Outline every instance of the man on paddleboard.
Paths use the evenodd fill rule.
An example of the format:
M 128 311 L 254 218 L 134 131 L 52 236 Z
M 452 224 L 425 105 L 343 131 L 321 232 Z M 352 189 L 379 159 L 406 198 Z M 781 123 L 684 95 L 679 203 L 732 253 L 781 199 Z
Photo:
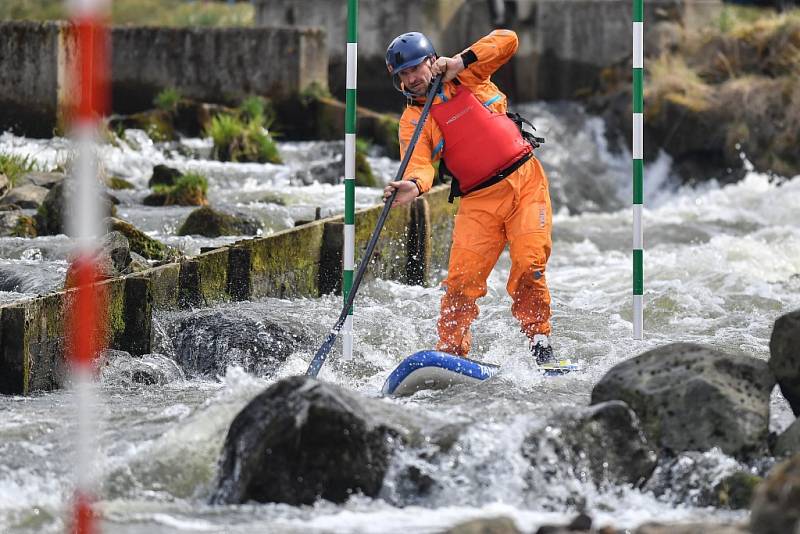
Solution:
M 397 189 L 394 205 L 407 204 L 433 186 L 436 161 L 452 178 L 451 197 L 461 196 L 453 233 L 448 272 L 437 325 L 439 337 L 437 350 L 465 357 L 471 348 L 470 326 L 480 312 L 476 300 L 486 295 L 488 276 L 508 242 L 512 261 L 507 290 L 513 300 L 512 313 L 529 339 L 532 355 L 539 366 L 553 364 L 555 360 L 549 338 L 551 331 L 550 296 L 544 271 L 551 251 L 552 212 L 547 177 L 533 150 L 541 140 L 522 130 L 519 116 L 507 116 L 507 98 L 491 80 L 491 75 L 514 55 L 518 47 L 518 39 L 514 31 L 499 29 L 482 38 L 455 57 L 439 57 L 426 37 L 418 32 L 405 33 L 394 39 L 387 49 L 386 61 L 394 86 L 408 98 L 399 129 L 401 156 L 405 154 L 421 113 L 426 93 L 434 76 L 442 74 L 444 83 L 441 91 L 435 98 L 402 180 L 389 183 L 383 192 L 385 200 Z

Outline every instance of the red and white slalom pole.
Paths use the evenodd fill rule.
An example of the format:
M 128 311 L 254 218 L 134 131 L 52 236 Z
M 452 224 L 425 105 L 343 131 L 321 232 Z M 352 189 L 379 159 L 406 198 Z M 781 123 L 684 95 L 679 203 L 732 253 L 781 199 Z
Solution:
M 71 69 L 72 108 L 70 112 L 71 132 L 77 144 L 77 158 L 69 178 L 72 182 L 71 208 L 64 211 L 72 215 L 64 222 L 69 234 L 76 238 L 77 248 L 72 268 L 74 275 L 76 289 L 68 300 L 67 315 L 67 346 L 76 392 L 77 437 L 76 444 L 76 481 L 70 529 L 73 534 L 94 534 L 99 532 L 93 511 L 96 438 L 96 421 L 93 412 L 95 394 L 93 384 L 93 362 L 103 345 L 105 319 L 103 298 L 94 282 L 97 278 L 96 247 L 98 239 L 104 232 L 102 227 L 101 200 L 96 152 L 100 121 L 108 109 L 109 43 L 106 21 L 110 2 L 106 0 L 66 0 L 75 39 L 75 60 Z

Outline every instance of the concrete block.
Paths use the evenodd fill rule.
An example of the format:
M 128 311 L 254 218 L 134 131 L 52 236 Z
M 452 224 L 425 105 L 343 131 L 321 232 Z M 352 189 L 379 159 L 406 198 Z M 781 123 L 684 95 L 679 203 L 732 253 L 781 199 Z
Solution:
M 226 290 L 230 298 L 237 301 L 249 300 L 252 290 L 250 281 L 251 257 L 251 250 L 247 248 L 234 246 L 229 249 Z
M 156 309 L 164 310 L 175 309 L 179 308 L 179 293 L 180 263 L 173 263 L 153 268 L 145 271 L 141 274 L 147 276 L 151 282 L 153 305 Z
M 236 246 L 249 249 L 251 254 L 250 285 L 252 299 L 266 296 L 283 298 L 319 296 L 319 271 L 325 221 L 315 221 L 304 225 L 277 233 L 265 238 L 258 238 L 236 242 Z
M 455 200 L 453 204 L 448 203 L 450 185 L 441 185 L 434 188 L 425 195 L 428 204 L 430 227 L 430 261 L 428 269 L 428 283 L 438 282 L 442 277 L 441 271 L 446 270 L 449 260 L 450 247 L 452 242 L 452 233 L 455 221 L 454 217 L 460 200 Z
M 228 292 L 228 275 L 229 247 L 222 247 L 199 255 L 181 262 L 180 266 L 178 302 L 181 307 L 198 307 L 207 306 L 214 303 L 230 300 Z

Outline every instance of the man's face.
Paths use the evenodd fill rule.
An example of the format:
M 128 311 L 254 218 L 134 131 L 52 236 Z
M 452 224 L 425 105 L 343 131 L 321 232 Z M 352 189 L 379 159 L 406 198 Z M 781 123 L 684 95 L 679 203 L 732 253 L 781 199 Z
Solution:
M 400 80 L 406 90 L 416 95 L 424 95 L 431 81 L 432 77 L 431 66 L 433 62 L 433 58 L 426 58 L 423 62 L 415 66 L 404 69 L 397 73 Z

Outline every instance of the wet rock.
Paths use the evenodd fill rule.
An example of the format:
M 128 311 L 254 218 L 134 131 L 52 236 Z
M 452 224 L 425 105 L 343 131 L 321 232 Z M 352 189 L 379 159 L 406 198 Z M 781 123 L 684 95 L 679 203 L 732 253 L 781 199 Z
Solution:
M 101 378 L 107 382 L 121 382 L 127 384 L 160 385 L 183 380 L 185 379 L 183 372 L 173 360 L 163 354 L 151 354 L 135 357 L 124 351 L 106 351 L 101 370 Z
M 114 217 L 106 218 L 106 224 L 109 230 L 122 233 L 128 240 L 131 251 L 136 253 L 149 260 L 162 261 L 175 261 L 181 257 L 181 252 L 149 236 L 130 223 Z
M 800 453 L 775 467 L 770 473 L 766 480 L 756 491 L 751 510 L 750 521 L 750 531 L 754 534 L 786 534 L 795 533 L 800 527 Z
M 763 478 L 745 471 L 739 471 L 726 477 L 718 484 L 714 488 L 714 494 L 719 506 L 734 509 L 745 509 L 749 507 L 753 497 L 755 489 L 763 480 Z
M 746 525 L 740 524 L 708 523 L 680 523 L 676 524 L 654 523 L 648 523 L 638 527 L 633 534 L 748 534 L 749 532 Z
M 770 351 L 769 367 L 775 376 L 783 394 L 790 404 L 795 415 L 800 415 L 800 310 L 796 310 L 778 318 L 775 322 L 769 343 Z
M 207 237 L 216 237 L 230 235 L 256 235 L 261 226 L 258 222 L 241 215 L 224 213 L 208 207 L 201 207 L 190 214 L 178 230 L 178 235 L 201 235 Z
M 256 319 L 245 313 L 232 309 L 214 309 L 194 313 L 177 322 L 174 331 L 173 343 L 177 361 L 187 374 L 209 376 L 224 375 L 226 367 L 233 365 L 241 366 L 245 371 L 260 376 L 272 376 L 280 365 L 294 352 L 300 348 L 308 346 L 308 340 L 301 334 L 263 318 Z
M 45 188 L 49 190 L 66 179 L 65 173 L 57 172 L 29 172 L 20 176 L 17 182 L 18 186 L 29 184 Z
M 749 466 L 721 453 L 718 449 L 706 452 L 690 451 L 681 453 L 676 457 L 665 457 L 660 460 L 658 466 L 644 488 L 663 501 L 679 505 L 739 509 L 748 507 L 755 487 L 762 478 L 753 472 L 764 473 L 771 465 L 771 461 L 762 461 L 753 466 Z
M 641 429 L 636 415 L 624 402 L 610 401 L 575 412 L 556 413 L 546 421 L 546 427 L 533 433 L 523 442 L 522 453 L 531 463 L 536 472 L 545 476 L 545 480 L 556 480 L 563 476 L 562 469 L 569 469 L 573 476 L 590 478 L 598 487 L 609 483 L 641 485 L 649 477 L 656 465 L 656 456 Z
M 123 275 L 141 271 L 148 267 L 145 261 L 143 266 L 141 261 L 134 263 L 127 238 L 121 232 L 110 232 L 103 237 L 99 244 L 97 253 L 95 255 L 96 280 L 98 281 Z M 67 271 L 65 283 L 65 288 L 75 287 L 77 280 L 77 264 L 73 259 Z
M 166 165 L 159 164 L 154 166 L 151 177 L 148 182 L 148 187 L 152 188 L 152 187 L 157 185 L 172 186 L 176 185 L 177 181 L 183 174 L 177 169 L 166 166 Z
M 784 457 L 800 453 L 800 419 L 797 419 L 778 437 L 773 452 L 777 457 Z
M 64 224 L 64 220 L 74 220 L 75 215 L 72 211 L 73 209 L 71 199 L 73 186 L 66 181 L 61 181 L 53 186 L 47 194 L 35 217 L 37 230 L 40 235 L 55 235 L 67 233 Z M 117 213 L 111 195 L 104 193 L 101 202 L 100 212 L 104 216 L 113 216 Z
M 454 526 L 445 531 L 444 534 L 520 534 L 521 532 L 516 526 L 515 522 L 511 518 L 505 517 L 498 517 L 494 518 L 481 518 L 468 521 Z
M 37 237 L 34 219 L 17 210 L 10 210 L 8 211 L 0 211 L 0 237 Z
M 743 355 L 725 353 L 695 344 L 676 343 L 654 349 L 617 365 L 604 376 L 592 391 L 592 404 L 616 399 L 624 401 L 636 412 L 649 439 L 666 453 L 676 454 L 682 451 L 698 450 L 703 451 L 717 447 L 727 454 L 739 457 L 756 455 L 764 452 L 769 431 L 769 397 L 775 381 L 765 362 Z
M 15 205 L 24 209 L 36 209 L 41 206 L 49 192 L 46 188 L 31 184 L 27 184 L 14 188 L 4 196 L 0 202 L 7 205 Z
M 381 400 L 365 398 L 338 386 L 303 376 L 293 376 L 275 383 L 249 403 L 237 416 L 230 427 L 223 450 L 219 476 L 211 502 L 222 504 L 242 503 L 248 501 L 287 503 L 293 505 L 310 504 L 320 498 L 339 503 L 346 501 L 353 493 L 360 492 L 369 497 L 377 496 L 382 486 L 393 449 L 401 444 L 420 444 L 426 422 L 410 415 L 406 409 Z
M 587 533 L 592 532 L 592 520 L 590 516 L 582 513 L 577 516 L 566 526 L 550 525 L 542 525 L 536 532 L 536 534 L 573 534 L 582 532 Z

